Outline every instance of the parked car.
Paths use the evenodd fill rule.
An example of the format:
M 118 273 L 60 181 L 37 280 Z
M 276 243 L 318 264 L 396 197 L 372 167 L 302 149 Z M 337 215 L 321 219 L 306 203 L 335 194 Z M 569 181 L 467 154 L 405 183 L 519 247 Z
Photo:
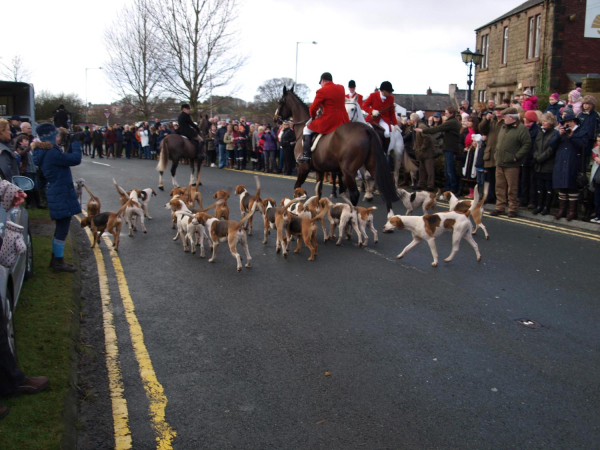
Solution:
M 9 220 L 25 228 L 23 232 L 25 242 L 27 246 L 27 251 L 23 254 L 18 256 L 15 264 L 11 269 L 0 265 L 0 301 L 2 301 L 2 310 L 5 314 L 1 325 L 7 327 L 10 348 L 16 357 L 16 345 L 14 319 L 17 304 L 24 280 L 32 277 L 34 264 L 33 246 L 27 210 L 21 205 L 7 211 L 0 205 L 0 238 L 4 239 L 4 235 L 6 228 L 6 222 Z M 33 181 L 27 177 L 19 176 L 13 177 L 13 183 L 25 191 L 33 188 Z

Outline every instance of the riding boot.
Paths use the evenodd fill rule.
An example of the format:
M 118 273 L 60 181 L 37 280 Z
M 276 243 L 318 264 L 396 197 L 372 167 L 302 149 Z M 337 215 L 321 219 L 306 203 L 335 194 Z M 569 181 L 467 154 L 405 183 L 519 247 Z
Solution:
M 542 213 L 540 214 L 544 216 L 549 214 L 552 204 L 553 196 L 553 192 L 549 190 L 546 194 L 545 198 L 544 207 L 541 212 Z
M 569 202 L 568 198 L 566 193 L 563 193 L 559 192 L 559 209 L 558 213 L 553 217 L 557 220 L 558 220 L 566 216 L 567 212 L 567 209 Z
M 577 193 L 575 194 L 569 194 L 569 210 L 568 214 L 566 218 L 567 221 L 576 220 L 578 217 L 578 206 L 579 194 Z
M 535 215 L 536 215 L 540 213 L 544 210 L 545 206 L 544 197 L 546 192 L 542 191 L 538 191 L 537 194 L 537 202 L 538 206 L 531 212 Z
M 64 258 L 58 258 L 53 255 L 53 259 L 51 261 L 50 265 L 54 272 L 65 272 L 72 273 L 77 272 L 77 268 L 76 268 L 72 265 L 69 264 L 64 261 Z
M 298 163 L 310 163 L 311 159 L 311 150 L 312 142 L 311 135 L 304 135 L 303 138 L 303 155 L 298 157 L 297 160 Z

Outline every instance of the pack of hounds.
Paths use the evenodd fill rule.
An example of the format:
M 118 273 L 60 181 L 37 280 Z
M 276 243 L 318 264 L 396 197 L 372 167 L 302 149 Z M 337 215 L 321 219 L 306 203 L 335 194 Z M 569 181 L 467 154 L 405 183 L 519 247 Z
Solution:
M 255 175 L 256 189 L 254 195 L 243 185 L 236 186 L 234 193 L 239 199 L 241 221 L 230 220 L 229 201 L 233 189 L 219 190 L 213 195 L 214 202 L 204 209 L 201 191 L 193 186 L 174 188 L 170 193 L 170 199 L 163 207 L 171 213 L 171 228 L 177 231 L 172 241 L 181 240 L 184 252 L 195 254 L 199 246 L 199 257 L 205 258 L 205 243 L 212 253 L 209 262 L 215 261 L 219 244 L 227 242 L 231 254 L 235 259 L 238 273 L 242 271 L 242 257 L 238 250 L 240 245 L 245 255 L 247 269 L 253 265 L 248 246 L 248 236 L 252 236 L 254 215 L 259 213 L 263 220 L 263 244 L 267 244 L 272 231 L 276 240 L 275 251 L 287 259 L 293 239 L 297 242 L 293 253 L 300 253 L 303 243 L 310 251 L 309 261 L 314 261 L 318 254 L 317 231 L 319 223 L 322 229 L 324 242 L 336 240 L 336 245 L 341 245 L 343 236 L 349 241 L 355 233 L 360 247 L 367 246 L 369 241 L 367 230 L 371 232 L 374 244 L 378 242 L 378 234 L 375 226 L 373 213 L 375 206 L 367 207 L 355 206 L 342 194 L 343 202 L 334 203 L 328 198 L 319 198 L 320 183 L 316 184 L 315 195 L 309 197 L 304 188 L 295 188 L 292 197 L 277 201 L 271 197 L 261 198 L 260 179 Z M 403 258 L 408 251 L 423 241 L 429 245 L 433 259 L 432 266 L 438 266 L 438 254 L 435 240 L 443 233 L 452 231 L 452 252 L 444 261 L 451 261 L 459 248 L 460 241 L 464 239 L 473 247 L 478 262 L 482 258 L 473 236 L 480 227 L 488 240 L 488 232 L 482 222 L 483 206 L 488 189 L 487 182 L 481 196 L 477 188 L 473 200 L 460 200 L 449 191 L 432 193 L 424 191 L 411 193 L 398 188 L 398 194 L 407 211 L 406 216 L 389 213 L 383 231 L 409 230 L 413 239 L 396 258 Z M 152 188 L 125 190 L 113 179 L 121 206 L 117 212 L 101 212 L 101 202 L 90 191 L 81 178 L 75 184 L 79 190 L 85 189 L 90 197 L 87 204 L 87 216 L 81 220 L 81 227 L 91 227 L 93 238 L 92 248 L 100 244 L 100 237 L 105 231 L 113 235 L 113 248 L 118 251 L 123 220 L 128 226 L 130 238 L 140 228 L 146 234 L 145 219 L 152 220 L 148 208 L 149 202 L 156 193 Z M 437 200 L 446 200 L 450 211 L 437 212 Z M 423 210 L 423 216 L 412 215 L 418 208 Z M 327 232 L 326 221 L 330 225 Z

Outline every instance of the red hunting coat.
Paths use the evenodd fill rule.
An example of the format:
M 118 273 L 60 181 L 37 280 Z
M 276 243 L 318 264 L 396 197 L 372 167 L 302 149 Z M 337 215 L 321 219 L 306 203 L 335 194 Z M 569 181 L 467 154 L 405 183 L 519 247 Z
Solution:
M 310 130 L 318 133 L 325 134 L 331 133 L 341 125 L 350 122 L 345 106 L 345 90 L 343 86 L 329 82 L 316 92 L 316 98 L 311 105 L 309 111 L 312 121 L 308 126 Z M 319 118 L 315 118 L 320 107 L 323 107 L 323 113 Z
M 346 94 L 345 98 L 349 99 L 351 98 L 358 97 L 358 103 L 361 107 L 362 109 L 363 101 L 363 96 L 355 92 L 355 93 L 354 97 L 350 97 L 350 94 Z
M 393 95 L 388 96 L 384 103 L 381 99 L 380 92 L 374 92 L 363 102 L 362 109 L 369 114 L 368 115 L 365 120 L 368 122 L 379 122 L 379 117 L 383 119 L 388 125 L 397 125 L 397 120 L 395 112 L 394 99 Z M 374 109 L 380 112 L 380 116 L 374 119 L 371 115 Z

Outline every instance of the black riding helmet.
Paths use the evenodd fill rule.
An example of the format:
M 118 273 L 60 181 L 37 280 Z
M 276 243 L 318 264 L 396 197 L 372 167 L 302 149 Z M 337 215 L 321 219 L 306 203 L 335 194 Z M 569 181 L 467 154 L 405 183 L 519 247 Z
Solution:
M 389 81 L 385 81 L 381 83 L 380 87 L 380 91 L 387 91 L 391 93 L 395 92 L 394 91 L 394 90 L 391 83 Z
M 356 84 L 354 80 L 350 80 L 348 86 L 350 88 L 356 88 Z

